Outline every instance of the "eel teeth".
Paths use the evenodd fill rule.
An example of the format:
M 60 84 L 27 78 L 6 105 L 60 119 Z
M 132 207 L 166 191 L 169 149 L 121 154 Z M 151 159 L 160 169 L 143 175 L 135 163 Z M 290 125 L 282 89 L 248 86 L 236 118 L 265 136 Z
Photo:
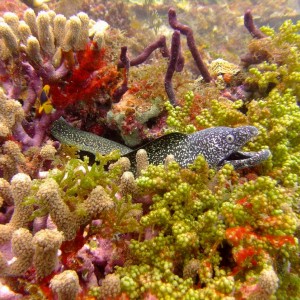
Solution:
M 219 164 L 219 166 L 222 166 L 228 163 L 234 166 L 235 169 L 245 168 L 250 167 L 252 167 L 258 164 L 267 159 L 271 155 L 270 151 L 265 149 L 257 152 L 247 152 L 237 151 L 233 153 Z

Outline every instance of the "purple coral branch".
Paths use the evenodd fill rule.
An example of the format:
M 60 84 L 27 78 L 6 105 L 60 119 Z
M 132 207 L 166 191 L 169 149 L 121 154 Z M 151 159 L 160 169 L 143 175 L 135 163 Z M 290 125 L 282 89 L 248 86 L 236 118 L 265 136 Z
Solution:
M 247 29 L 252 36 L 257 39 L 265 38 L 266 36 L 266 35 L 262 33 L 260 29 L 254 24 L 253 17 L 250 9 L 247 9 L 244 15 L 244 24 Z
M 183 56 L 182 53 L 181 48 L 181 44 L 179 41 L 178 57 L 176 65 L 176 72 L 181 72 L 183 69 L 185 61 Z
M 24 128 L 27 125 L 23 124 L 19 124 L 15 129 L 14 132 L 14 136 L 18 141 L 22 142 L 24 149 L 27 149 L 32 146 L 40 146 L 42 143 L 47 131 L 52 123 L 56 120 L 63 115 L 63 110 L 57 110 L 50 114 L 43 114 L 40 119 L 35 119 L 34 122 L 34 133 L 32 138 L 29 134 L 28 134 Z
M 122 67 L 124 67 L 124 77 L 122 85 L 114 91 L 113 98 L 114 102 L 119 102 L 121 98 L 126 92 L 128 89 L 128 85 L 129 69 L 131 64 L 129 59 L 127 56 L 127 48 L 126 46 L 122 46 L 121 49 L 120 60 L 122 64 Z
M 241 60 L 244 67 L 246 67 L 252 64 L 258 64 L 264 61 L 269 59 L 269 54 L 265 51 L 260 51 L 255 53 L 250 51 L 251 52 L 246 54 L 242 56 L 241 55 Z M 244 15 L 244 24 L 247 29 L 253 37 L 257 39 L 261 39 L 266 37 L 259 29 L 254 23 L 252 14 L 250 9 L 247 9 Z
M 204 80 L 204 81 L 208 83 L 212 81 L 212 78 L 196 46 L 195 39 L 194 41 L 193 33 L 192 29 L 188 26 L 180 23 L 177 19 L 176 12 L 173 8 L 170 8 L 168 12 L 169 23 L 172 28 L 176 30 L 179 30 L 181 34 L 185 35 L 187 39 L 187 44 L 190 51 L 202 76 Z
M 146 61 L 153 51 L 159 48 L 161 52 L 163 57 L 168 57 L 170 56 L 169 51 L 166 45 L 166 40 L 165 36 L 161 36 L 158 40 L 152 43 L 145 48 L 141 54 L 140 54 L 135 58 L 130 61 L 130 66 L 136 66 Z M 118 64 L 118 68 L 120 68 L 124 67 L 124 65 L 121 59 L 120 60 Z
M 40 66 L 41 65 L 36 65 L 35 68 L 37 71 L 38 75 L 42 77 L 45 82 L 57 82 L 68 74 L 69 70 L 65 65 L 63 62 L 56 70 L 50 61 Z
M 28 114 L 35 103 L 36 99 L 41 91 L 43 86 L 41 78 L 38 76 L 35 70 L 32 66 L 32 65 L 27 62 L 22 62 L 22 68 L 24 72 L 26 80 L 27 80 L 28 90 L 27 97 L 24 102 L 23 105 L 23 109 L 26 116 Z
M 168 67 L 166 72 L 165 79 L 164 83 L 166 92 L 170 101 L 173 106 L 176 106 L 176 99 L 175 94 L 172 83 L 172 78 L 178 64 L 178 60 L 180 52 L 180 32 L 176 30 L 175 30 L 172 36 L 171 53 Z

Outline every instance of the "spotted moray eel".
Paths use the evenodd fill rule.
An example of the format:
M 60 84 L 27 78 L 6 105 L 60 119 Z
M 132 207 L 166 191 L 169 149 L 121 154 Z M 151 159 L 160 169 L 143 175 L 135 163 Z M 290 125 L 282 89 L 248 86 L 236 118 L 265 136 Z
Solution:
M 185 167 L 193 162 L 198 155 L 202 154 L 211 167 L 218 168 L 227 163 L 232 164 L 236 170 L 257 165 L 267 159 L 271 154 L 269 150 L 263 150 L 256 152 L 243 152 L 239 150 L 249 141 L 258 134 L 257 128 L 253 126 L 242 126 L 237 128 L 221 127 L 216 127 L 202 130 L 191 134 L 173 133 L 166 135 L 146 144 L 141 147 L 146 150 L 149 158 L 149 163 L 157 165 L 163 163 L 166 156 L 170 154 L 174 155 L 175 160 L 183 167 Z M 139 149 L 133 150 L 130 148 L 115 142 L 87 132 L 82 131 L 71 126 L 62 118 L 54 122 L 51 131 L 52 135 L 62 143 L 75 146 L 82 150 L 90 152 L 94 154 L 98 152 L 102 154 L 107 154 L 113 150 L 119 149 L 122 156 L 128 157 L 132 164 L 135 165 L 135 157 L 136 153 Z

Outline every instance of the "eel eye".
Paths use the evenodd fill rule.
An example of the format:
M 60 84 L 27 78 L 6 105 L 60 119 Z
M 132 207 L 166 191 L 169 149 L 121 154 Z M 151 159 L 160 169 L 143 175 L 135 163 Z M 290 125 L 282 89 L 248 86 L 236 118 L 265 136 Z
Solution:
M 226 137 L 226 141 L 231 144 L 232 143 L 234 142 L 234 136 L 230 134 L 229 133 Z

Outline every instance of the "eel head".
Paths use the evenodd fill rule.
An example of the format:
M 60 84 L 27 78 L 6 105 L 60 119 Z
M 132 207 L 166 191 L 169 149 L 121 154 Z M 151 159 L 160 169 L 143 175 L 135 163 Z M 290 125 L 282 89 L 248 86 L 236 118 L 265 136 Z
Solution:
M 267 159 L 271 153 L 269 150 L 263 150 L 256 152 L 245 152 L 241 151 L 242 147 L 248 142 L 258 135 L 258 129 L 253 126 L 242 126 L 237 128 L 219 127 L 211 128 L 194 133 L 190 136 L 193 141 L 193 147 L 199 149 L 201 154 L 205 157 L 210 166 L 218 168 L 228 163 L 232 164 L 235 169 L 239 169 L 253 166 L 258 164 Z

